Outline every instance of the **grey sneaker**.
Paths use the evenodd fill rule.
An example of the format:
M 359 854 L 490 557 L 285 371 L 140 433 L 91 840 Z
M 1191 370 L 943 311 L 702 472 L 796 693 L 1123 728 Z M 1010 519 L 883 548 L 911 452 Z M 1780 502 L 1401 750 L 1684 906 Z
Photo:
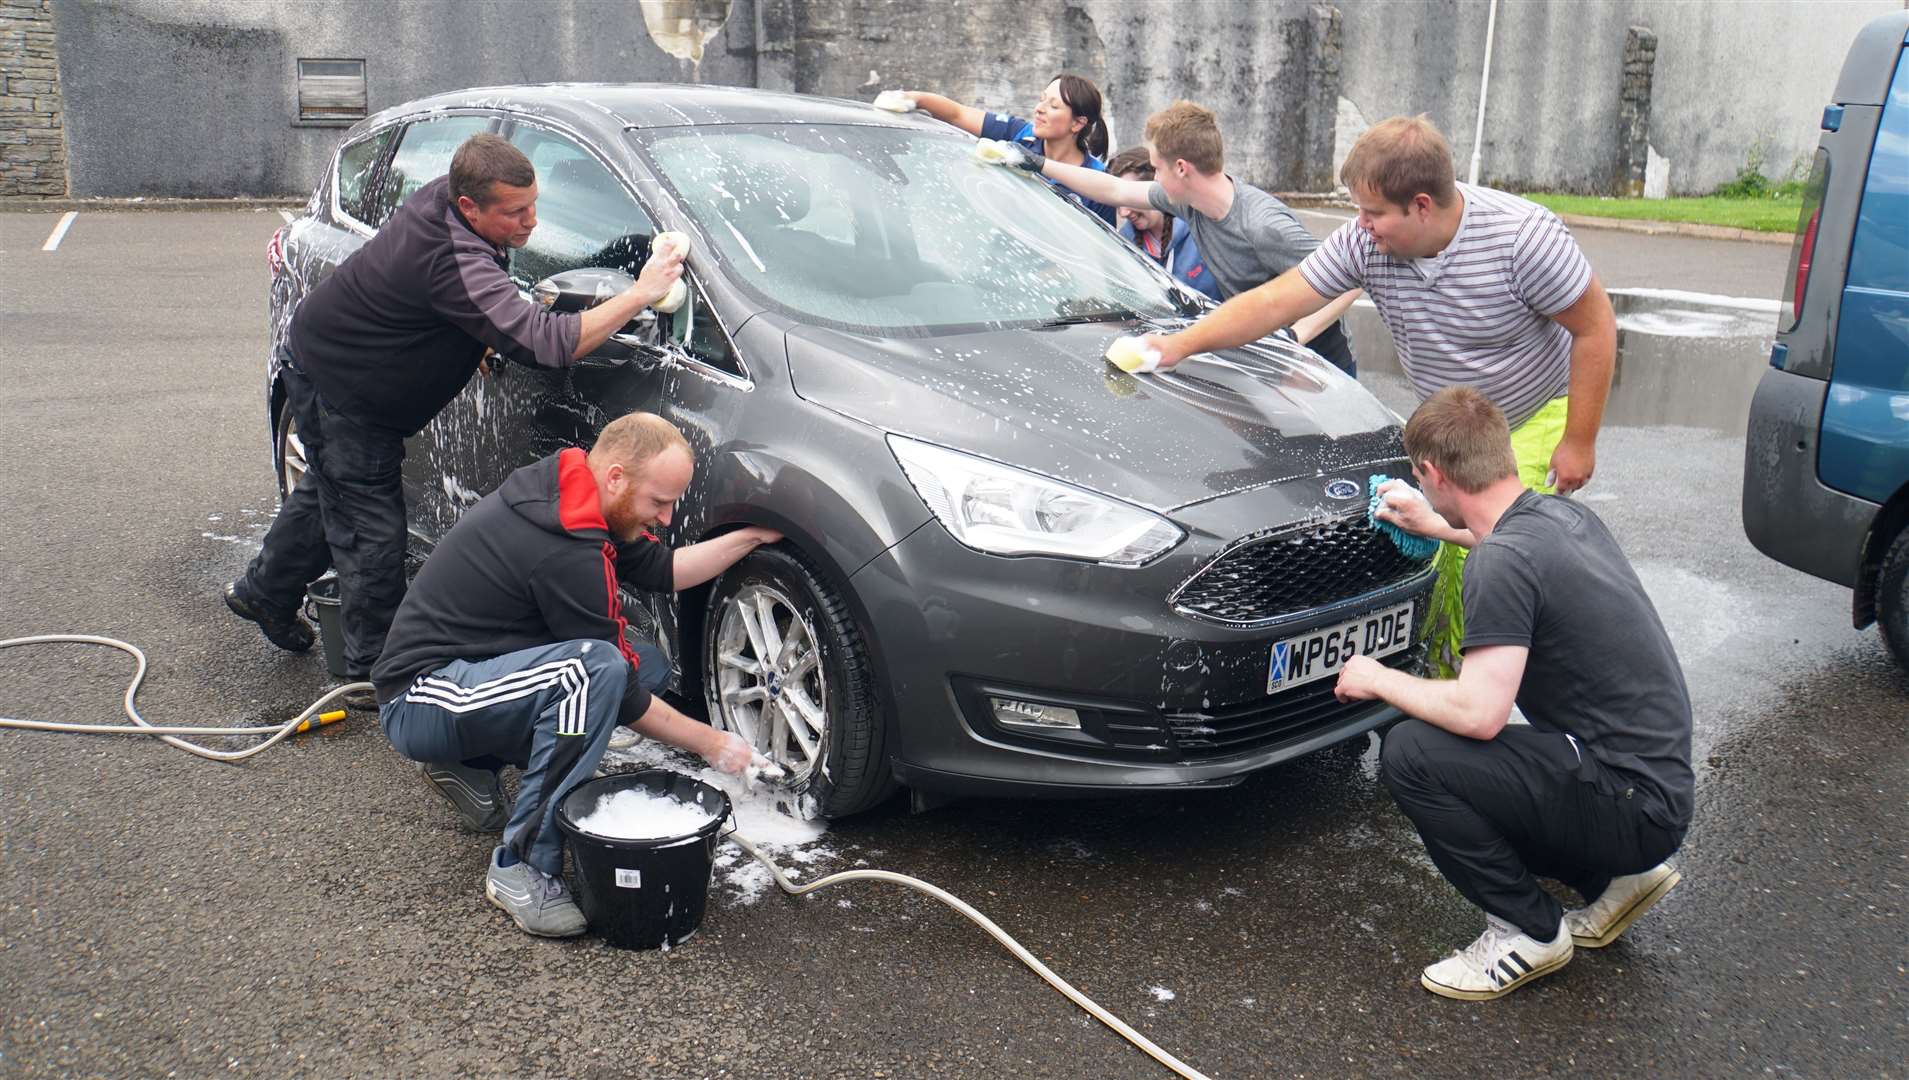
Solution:
M 1563 921 L 1576 946 L 1582 948 L 1600 948 L 1609 945 L 1646 911 L 1681 881 L 1681 874 L 1667 862 L 1640 873 L 1614 878 L 1600 896 L 1583 908 L 1565 911 Z
M 561 878 L 547 876 L 523 860 L 509 867 L 499 866 L 499 858 L 505 849 L 500 846 L 494 850 L 486 878 L 486 894 L 491 903 L 507 912 L 522 930 L 533 935 L 548 937 L 572 937 L 586 932 L 586 921 Z
M 418 765 L 419 774 L 436 790 L 455 807 L 465 828 L 477 833 L 497 833 L 503 831 L 509 819 L 510 807 L 497 773 L 456 763 L 431 763 Z

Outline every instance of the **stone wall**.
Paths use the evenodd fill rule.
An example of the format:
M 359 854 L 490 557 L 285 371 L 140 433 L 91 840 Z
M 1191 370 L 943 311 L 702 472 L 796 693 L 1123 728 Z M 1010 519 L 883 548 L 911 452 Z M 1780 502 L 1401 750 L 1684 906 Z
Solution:
M 67 194 L 67 168 L 52 0 L 0 0 L 0 196 L 59 196 Z
M 1146 115 L 1177 98 L 1193 98 L 1219 113 L 1230 172 L 1272 190 L 1329 190 L 1345 150 L 1370 120 L 1424 112 L 1449 135 L 1461 177 L 1470 160 L 1490 0 L 663 0 L 0 0 L 0 10 L 57 19 L 70 185 L 74 195 L 298 195 L 311 190 L 340 131 L 296 123 L 295 69 L 298 57 L 364 58 L 372 110 L 456 87 L 563 80 L 721 82 L 869 100 L 884 87 L 934 90 L 974 105 L 1023 114 L 1057 72 L 1081 72 L 1102 86 L 1116 148 L 1138 144 Z M 1777 179 L 1816 145 L 1818 121 L 1851 38 L 1870 17 L 1900 9 L 1904 0 L 1600 0 L 1596 3 L 1500 0 L 1481 162 L 1481 180 L 1516 189 L 1617 193 L 1632 190 L 1642 161 L 1646 193 L 1705 193 L 1756 162 Z M 49 153 L 44 133 L 20 154 Z

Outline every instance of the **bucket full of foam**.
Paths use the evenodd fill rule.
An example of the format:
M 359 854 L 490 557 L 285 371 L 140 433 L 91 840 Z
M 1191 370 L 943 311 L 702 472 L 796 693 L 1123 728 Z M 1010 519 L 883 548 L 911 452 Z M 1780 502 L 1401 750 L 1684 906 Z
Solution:
M 629 949 L 668 948 L 693 936 L 703 918 L 719 830 L 730 814 L 730 798 L 718 788 L 669 770 L 654 769 L 599 778 L 578 786 L 559 804 L 556 823 L 568 842 L 575 868 L 571 884 L 591 930 L 612 946 Z

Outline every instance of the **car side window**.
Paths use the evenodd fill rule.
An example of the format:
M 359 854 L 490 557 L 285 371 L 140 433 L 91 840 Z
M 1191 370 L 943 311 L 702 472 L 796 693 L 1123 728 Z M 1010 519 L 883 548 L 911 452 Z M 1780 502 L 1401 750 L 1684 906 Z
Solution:
M 668 338 L 689 355 L 714 368 L 737 375 L 745 375 L 730 338 L 712 314 L 701 289 L 686 279 L 689 288 L 687 301 L 675 312 L 663 317 Z
M 398 129 L 393 126 L 347 146 L 339 155 L 335 184 L 337 205 L 342 212 L 362 223 L 369 223 L 371 210 L 368 204 L 377 170 Z
M 634 275 L 639 272 L 656 229 L 652 221 L 607 167 L 566 137 L 528 125 L 518 125 L 510 140 L 531 160 L 539 191 L 536 204 L 537 224 L 527 244 L 511 253 L 511 276 L 526 287 L 554 274 L 585 267 L 613 268 Z
M 363 219 L 369 225 L 380 226 L 410 195 L 429 182 L 448 173 L 452 157 L 460 144 L 470 136 L 490 129 L 491 119 L 485 116 L 467 115 L 442 117 L 415 122 L 405 129 L 374 206 L 372 217 Z

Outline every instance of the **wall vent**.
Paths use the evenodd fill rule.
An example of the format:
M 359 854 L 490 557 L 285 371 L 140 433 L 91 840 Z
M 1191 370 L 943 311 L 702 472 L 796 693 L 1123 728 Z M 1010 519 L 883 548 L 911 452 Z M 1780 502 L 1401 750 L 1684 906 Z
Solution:
M 298 60 L 298 119 L 302 122 L 350 122 L 367 117 L 367 93 L 364 59 L 302 58 Z

